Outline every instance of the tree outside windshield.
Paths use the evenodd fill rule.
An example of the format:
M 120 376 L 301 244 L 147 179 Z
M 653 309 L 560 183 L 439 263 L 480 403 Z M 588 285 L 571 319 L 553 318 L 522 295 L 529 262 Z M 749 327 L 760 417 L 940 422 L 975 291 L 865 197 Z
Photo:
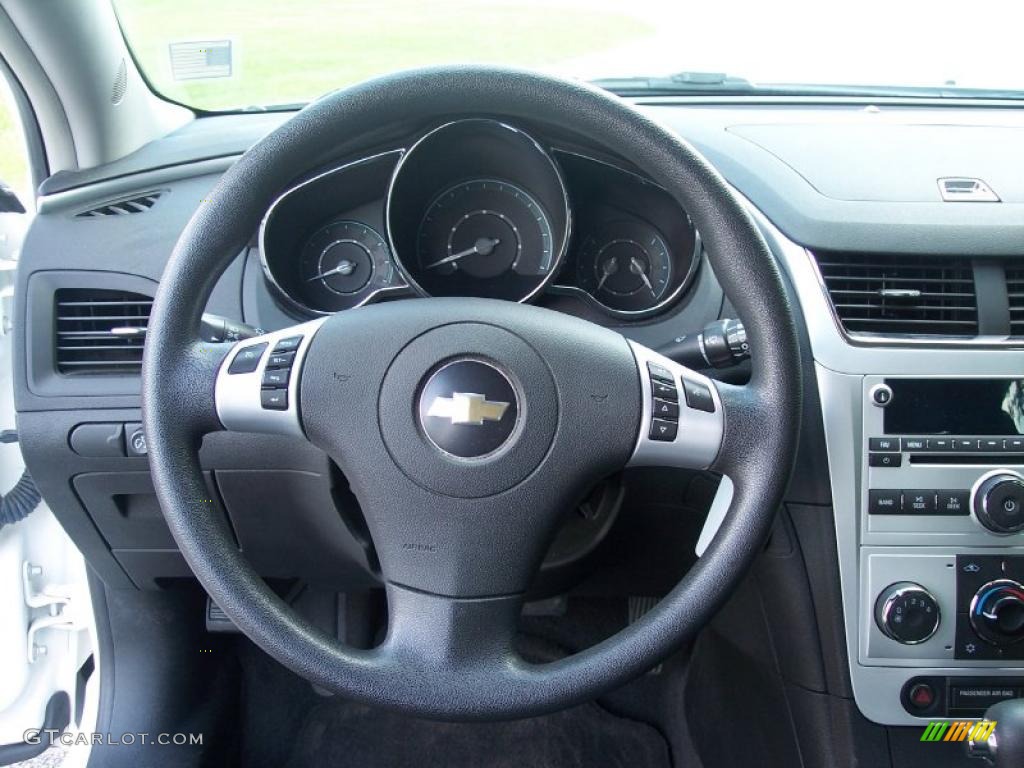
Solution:
M 490 63 L 535 68 L 578 79 L 666 75 L 682 71 L 729 74 L 762 85 L 801 84 L 1005 89 L 1024 90 L 1024 65 L 1016 38 L 1024 16 L 1018 0 L 955 2 L 948 0 L 862 0 L 854 4 L 817 0 L 717 0 L 628 0 L 309 0 L 305 2 L 243 0 L 113 0 L 128 41 L 154 89 L 169 97 L 202 109 L 219 110 L 306 102 L 331 90 L 397 69 L 443 63 Z

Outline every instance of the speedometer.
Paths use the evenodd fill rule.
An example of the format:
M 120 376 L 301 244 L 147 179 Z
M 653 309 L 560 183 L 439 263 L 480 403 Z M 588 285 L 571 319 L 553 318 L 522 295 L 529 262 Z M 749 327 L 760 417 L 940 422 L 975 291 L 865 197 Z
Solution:
M 387 204 L 388 231 L 397 267 L 413 288 L 424 296 L 467 296 L 523 301 L 537 295 L 559 270 L 567 248 L 569 229 L 569 203 L 559 167 L 539 144 L 520 130 L 492 120 L 471 119 L 445 124 L 423 136 L 404 156 L 393 176 Z
M 547 275 L 553 266 L 553 238 L 550 220 L 538 202 L 524 190 L 508 182 L 492 179 L 481 179 L 460 183 L 442 192 L 429 207 L 420 226 L 417 242 L 417 256 L 420 268 L 425 273 L 466 283 L 469 290 L 473 282 L 500 277 L 509 272 L 525 276 Z

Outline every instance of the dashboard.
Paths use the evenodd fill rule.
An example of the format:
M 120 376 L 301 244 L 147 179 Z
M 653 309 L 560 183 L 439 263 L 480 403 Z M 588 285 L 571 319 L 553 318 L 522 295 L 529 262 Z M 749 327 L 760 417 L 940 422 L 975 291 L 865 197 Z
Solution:
M 988 595 L 989 582 L 1024 582 L 1024 529 L 1007 504 L 1024 474 L 1020 393 L 1024 347 L 1024 116 L 1010 105 L 834 100 L 818 102 L 674 99 L 638 101 L 636 106 L 695 145 L 740 194 L 785 272 L 801 316 L 807 387 L 796 473 L 787 492 L 783 544 L 770 544 L 769 557 L 802 560 L 810 572 L 776 603 L 787 676 L 801 664 L 800 626 L 822 638 L 825 673 L 793 685 L 851 701 L 868 720 L 889 725 L 919 725 L 937 717 L 974 716 L 992 697 L 1024 691 L 1019 595 L 1011 583 Z M 732 313 L 689 217 L 663 191 L 598 145 L 536 125 L 509 125 L 497 117 L 458 117 L 348 144 L 269 194 L 264 222 L 220 278 L 207 311 L 270 330 L 369 303 L 432 296 L 490 296 L 537 303 L 611 326 L 655 350 Z M 150 589 L 190 574 L 160 516 L 143 454 L 135 447 L 140 418 L 138 339 L 118 339 L 116 350 L 69 350 L 72 326 L 100 335 L 126 315 L 142 324 L 176 237 L 237 156 L 290 115 L 254 114 L 202 118 L 111 166 L 55 175 L 43 185 L 39 211 L 25 240 L 18 278 L 15 396 L 26 461 L 48 501 L 98 574 L 111 585 Z M 298 442 L 269 436 L 250 441 L 224 434 L 208 437 L 200 455 L 216 507 L 261 575 L 346 586 L 374 584 L 373 554 L 339 469 Z M 620 479 L 613 479 L 582 505 L 548 570 L 561 587 L 612 527 L 625 493 Z M 941 179 L 976 176 L 1000 197 L 999 202 L 951 203 L 942 199 Z M 677 541 L 665 531 L 690 524 L 676 503 L 667 524 L 646 529 L 639 550 Z M 632 577 L 630 594 L 657 594 L 646 578 L 682 550 L 676 547 Z M 673 501 L 690 496 L 663 476 L 643 476 L 644 490 L 670 488 Z M 665 500 L 648 497 L 629 513 L 631 525 Z M 912 613 L 916 626 L 905 631 L 894 618 Z M 974 614 L 978 604 L 1002 622 Z
M 608 318 L 625 321 L 649 318 L 670 308 L 691 284 L 700 263 L 700 239 L 688 217 L 665 192 L 639 175 L 586 155 L 542 144 L 525 130 L 491 119 L 469 119 L 445 123 L 409 140 L 409 148 L 389 149 L 317 173 L 285 191 L 271 206 L 260 229 L 259 242 L 263 271 L 277 298 L 293 312 L 306 317 L 332 313 L 373 302 L 412 296 L 470 296 L 527 302 L 548 293 L 585 303 Z

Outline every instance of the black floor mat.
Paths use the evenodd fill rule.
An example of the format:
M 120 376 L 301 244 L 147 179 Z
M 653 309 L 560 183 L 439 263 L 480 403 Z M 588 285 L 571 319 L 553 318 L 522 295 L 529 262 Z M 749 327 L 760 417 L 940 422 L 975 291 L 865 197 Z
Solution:
M 609 768 L 670 768 L 669 744 L 653 726 L 614 716 L 596 704 L 588 704 L 547 716 L 511 722 L 474 724 L 450 724 L 414 719 L 331 698 L 314 707 L 306 716 L 286 768 L 318 768 L 322 766 L 364 768 L 428 768 L 433 765 L 448 768 Z

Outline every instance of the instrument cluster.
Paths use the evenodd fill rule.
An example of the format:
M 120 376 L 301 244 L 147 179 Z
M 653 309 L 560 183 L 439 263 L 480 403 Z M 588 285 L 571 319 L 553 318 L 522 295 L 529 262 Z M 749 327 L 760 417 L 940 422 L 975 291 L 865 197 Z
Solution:
M 643 319 L 669 310 L 691 283 L 701 259 L 701 241 L 687 214 L 660 187 L 629 171 L 585 155 L 544 146 L 526 132 L 495 120 L 475 118 L 450 122 L 424 133 L 407 148 L 390 150 L 327 170 L 288 189 L 271 205 L 260 229 L 260 251 L 265 275 L 279 300 L 299 316 L 330 314 L 374 301 L 413 296 L 471 296 L 543 303 L 548 296 L 574 297 L 612 319 Z

